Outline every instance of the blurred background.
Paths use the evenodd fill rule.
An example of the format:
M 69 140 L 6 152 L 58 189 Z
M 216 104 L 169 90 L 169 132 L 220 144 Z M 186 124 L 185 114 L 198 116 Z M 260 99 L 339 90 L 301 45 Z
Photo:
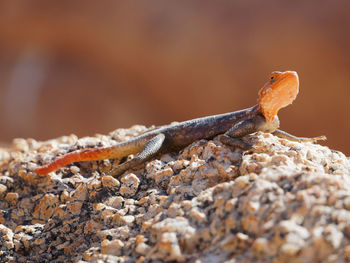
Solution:
M 0 1 L 0 145 L 9 144 L 13 138 L 20 137 L 44 140 L 73 133 L 82 136 L 107 133 L 117 128 L 125 128 L 136 124 L 157 125 L 246 108 L 256 103 L 258 89 L 264 85 L 271 71 L 295 70 L 300 74 L 300 93 L 293 105 L 281 110 L 279 114 L 282 129 L 299 136 L 312 136 L 327 135 L 328 140 L 325 144 L 331 148 L 350 153 L 350 121 L 348 116 L 350 104 L 350 0 L 326 1 L 271 1 L 245 0 L 197 1 L 24 1 Z

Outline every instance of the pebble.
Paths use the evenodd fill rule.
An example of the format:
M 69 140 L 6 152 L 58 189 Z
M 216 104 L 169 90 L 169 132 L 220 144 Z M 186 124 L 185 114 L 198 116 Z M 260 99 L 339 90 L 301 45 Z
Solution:
M 131 173 L 124 176 L 123 176 L 121 180 L 122 184 L 120 188 L 120 194 L 125 197 L 131 197 L 135 195 L 138 189 L 140 182 L 139 178 L 134 174 Z
M 11 206 L 15 206 L 17 203 L 19 198 L 19 194 L 14 192 L 10 192 L 6 194 L 5 199 L 8 203 Z
M 111 176 L 103 176 L 102 179 L 102 185 L 108 189 L 110 190 L 117 191 L 120 186 L 120 182 L 118 180 Z

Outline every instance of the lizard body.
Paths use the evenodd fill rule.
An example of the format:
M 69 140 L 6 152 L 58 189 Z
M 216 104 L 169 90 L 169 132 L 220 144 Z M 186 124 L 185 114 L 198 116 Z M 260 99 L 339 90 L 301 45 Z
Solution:
M 129 141 L 123 142 L 111 147 L 101 148 L 92 148 L 80 150 L 68 153 L 56 159 L 51 163 L 35 169 L 35 172 L 39 174 L 47 174 L 73 162 L 109 159 L 116 158 L 120 159 L 131 154 L 137 154 L 134 158 L 123 163 L 115 167 L 111 170 L 110 174 L 114 176 L 118 176 L 130 168 L 143 163 L 160 153 L 169 152 L 181 149 L 195 141 L 201 139 L 210 139 L 217 135 L 221 134 L 220 139 L 223 143 L 244 149 L 252 147 L 239 138 L 257 131 L 269 132 L 281 137 L 296 141 L 310 141 L 325 140 L 324 136 L 312 138 L 306 138 L 296 137 L 285 132 L 278 130 L 279 124 L 279 120 L 277 114 L 280 109 L 292 103 L 299 91 L 299 84 L 297 72 L 291 71 L 285 72 L 272 72 L 269 80 L 259 92 L 258 104 L 252 107 L 238 111 L 194 119 L 157 128 L 144 133 Z

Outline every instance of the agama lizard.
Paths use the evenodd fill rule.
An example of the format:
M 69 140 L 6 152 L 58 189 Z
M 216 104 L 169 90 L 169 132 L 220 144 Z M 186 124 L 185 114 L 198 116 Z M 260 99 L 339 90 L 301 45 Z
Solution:
M 278 130 L 279 126 L 279 121 L 277 114 L 280 109 L 287 106 L 293 102 L 297 95 L 299 90 L 299 82 L 297 73 L 293 71 L 280 72 L 276 71 L 270 74 L 270 79 L 259 92 L 258 104 L 252 107 L 238 111 L 223 114 L 204 117 L 160 127 L 147 132 L 131 140 L 123 142 L 111 147 L 89 148 L 68 153 L 60 157 L 48 164 L 35 169 L 36 174 L 46 174 L 57 170 L 62 167 L 74 162 L 120 158 L 126 157 L 131 154 L 138 154 L 133 158 L 111 169 L 110 175 L 119 176 L 128 169 L 143 163 L 149 160 L 160 153 L 175 151 L 181 149 L 195 141 L 201 139 L 209 139 L 220 134 L 220 141 L 225 144 L 245 149 L 247 149 L 252 146 L 240 139 L 241 137 L 259 131 L 270 133 L 294 141 L 309 141 L 314 142 L 318 140 L 326 140 L 325 136 L 310 138 L 296 137 L 280 130 Z

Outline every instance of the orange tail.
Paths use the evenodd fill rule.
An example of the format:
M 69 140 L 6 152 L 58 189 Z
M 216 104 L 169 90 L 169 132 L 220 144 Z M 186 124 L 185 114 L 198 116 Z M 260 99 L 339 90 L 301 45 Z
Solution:
M 108 148 L 96 148 L 86 149 L 69 153 L 57 158 L 57 159 L 52 162 L 48 164 L 35 169 L 34 171 L 38 174 L 42 175 L 45 174 L 55 171 L 65 166 L 74 162 L 84 161 L 99 160 L 110 158 L 111 158 L 111 152 L 112 154 L 114 148 L 110 147 Z
M 74 162 L 87 161 L 99 160 L 117 158 L 121 158 L 141 151 L 148 141 L 148 140 L 154 136 L 154 134 L 149 134 L 151 135 L 138 137 L 134 139 L 124 142 L 119 143 L 113 146 L 104 148 L 103 147 L 97 148 L 92 148 L 80 150 L 68 153 L 58 158 L 52 162 L 48 164 L 38 168 L 34 170 L 38 175 L 47 174 L 51 172 L 55 171 L 65 166 Z

